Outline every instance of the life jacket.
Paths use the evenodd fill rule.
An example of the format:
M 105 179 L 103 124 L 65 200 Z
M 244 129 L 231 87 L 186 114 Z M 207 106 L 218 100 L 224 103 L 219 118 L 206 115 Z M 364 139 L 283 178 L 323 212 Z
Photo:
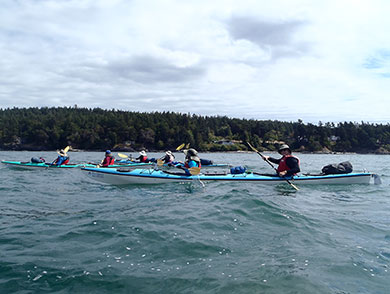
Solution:
M 299 158 L 298 158 L 294 156 L 289 154 L 290 155 L 286 155 L 282 157 L 279 163 L 279 165 L 277 169 L 278 174 L 279 173 L 283 171 L 287 171 L 290 170 L 290 169 L 286 163 L 287 158 L 292 157 L 297 159 L 298 161 L 298 165 L 299 163 Z
M 66 158 L 63 162 L 62 164 L 65 165 L 69 163 L 70 159 L 70 157 L 66 157 Z
M 103 161 L 102 166 L 105 167 L 110 166 L 108 165 L 113 165 L 115 161 L 115 158 L 112 156 L 106 156 Z
M 148 161 L 147 156 L 140 156 L 140 162 L 145 163 L 149 162 Z

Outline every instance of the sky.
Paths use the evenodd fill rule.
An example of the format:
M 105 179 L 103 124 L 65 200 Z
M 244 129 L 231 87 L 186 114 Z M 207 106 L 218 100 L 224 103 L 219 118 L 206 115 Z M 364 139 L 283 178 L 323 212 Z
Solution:
M 146 112 L 167 111 L 203 115 L 265 120 L 295 121 L 299 119 L 306 123 L 353 121 L 357 122 L 390 123 L 390 1 L 386 0 L 212 0 L 0 0 L 0 108 L 25 107 L 46 107 L 72 106 Z

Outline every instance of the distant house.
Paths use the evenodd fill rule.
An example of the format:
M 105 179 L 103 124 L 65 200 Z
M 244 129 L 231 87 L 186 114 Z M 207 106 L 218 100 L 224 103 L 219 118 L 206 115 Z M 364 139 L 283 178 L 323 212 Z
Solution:
M 268 140 L 264 142 L 267 144 L 275 144 L 273 145 L 279 144 L 277 145 L 287 144 L 283 141 L 279 141 L 275 140 L 271 141 Z
M 339 138 L 341 137 L 333 135 L 329 137 L 329 140 L 333 142 L 335 142 L 341 139 Z

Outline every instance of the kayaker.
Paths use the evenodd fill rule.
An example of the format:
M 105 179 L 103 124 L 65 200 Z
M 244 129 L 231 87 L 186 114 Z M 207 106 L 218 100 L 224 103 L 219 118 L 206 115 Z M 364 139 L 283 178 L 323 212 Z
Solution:
M 147 155 L 145 151 L 143 149 L 140 153 L 139 151 L 140 156 L 137 158 L 136 159 L 136 160 L 140 160 L 138 161 L 142 163 L 147 163 L 148 161 Z
M 185 157 L 184 167 L 180 167 L 183 169 L 184 169 L 187 175 L 191 175 L 189 168 L 193 167 L 197 167 L 201 168 L 201 161 L 199 157 L 198 158 L 198 153 L 195 149 L 191 148 L 187 150 L 183 150 Z
M 59 155 L 52 163 L 52 165 L 58 165 L 56 166 L 64 165 L 68 164 L 70 160 L 70 158 L 67 154 L 62 148 L 58 153 Z
M 175 159 L 175 157 L 172 152 L 168 150 L 168 151 L 165 152 L 165 156 L 161 157 L 161 160 L 163 160 L 165 164 L 173 164 L 173 163 Z
M 277 172 L 280 177 L 288 176 L 292 176 L 300 172 L 300 166 L 299 159 L 291 154 L 293 153 L 292 152 L 290 148 L 287 144 L 282 144 L 278 150 L 278 153 L 282 155 L 282 158 L 278 159 L 273 158 L 269 156 L 264 156 L 264 160 L 265 159 L 273 163 L 278 164 Z
M 106 150 L 105 155 L 105 157 L 100 165 L 103 167 L 108 167 L 109 165 L 113 165 L 115 161 L 115 157 L 112 154 L 110 150 Z

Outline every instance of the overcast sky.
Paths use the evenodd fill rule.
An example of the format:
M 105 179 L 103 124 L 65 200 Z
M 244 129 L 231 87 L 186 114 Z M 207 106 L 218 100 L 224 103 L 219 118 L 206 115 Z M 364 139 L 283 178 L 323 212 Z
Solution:
M 223 115 L 240 118 L 290 121 L 319 122 L 359 121 L 390 123 L 390 1 L 386 0 L 252 0 L 24 0 L 0 0 L 0 108 L 17 107 L 65 106 L 94 107 L 135 111 L 169 111 L 207 115 Z

